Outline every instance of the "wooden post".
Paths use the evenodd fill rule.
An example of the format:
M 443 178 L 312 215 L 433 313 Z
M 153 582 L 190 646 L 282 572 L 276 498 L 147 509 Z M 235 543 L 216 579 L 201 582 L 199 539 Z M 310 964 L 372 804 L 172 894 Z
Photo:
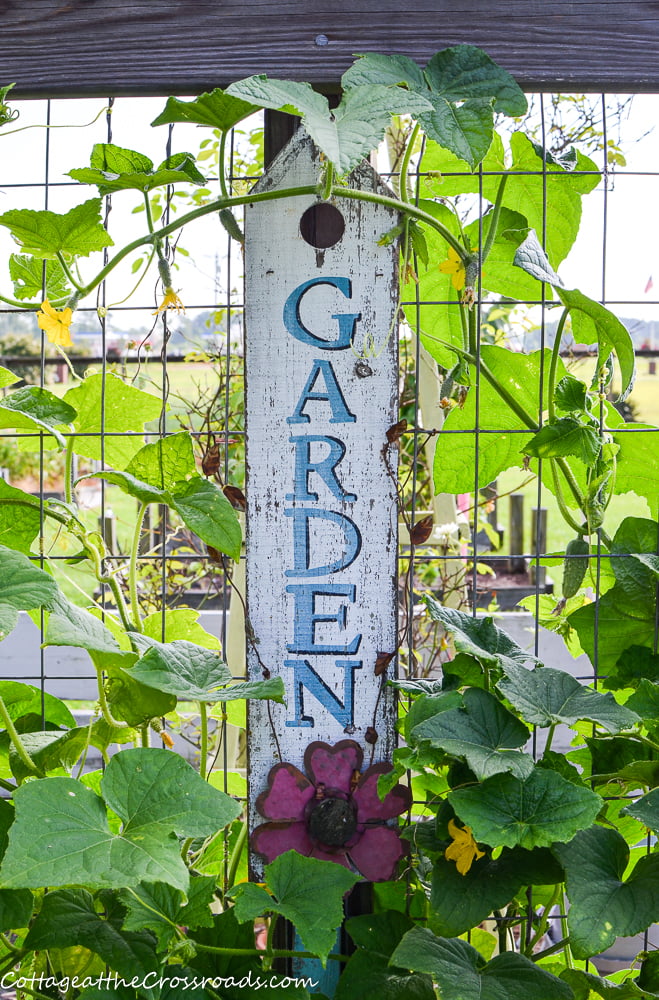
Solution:
M 512 573 L 524 573 L 526 569 L 526 562 L 523 557 L 524 547 L 524 493 L 515 493 L 510 496 L 510 520 L 509 524 L 510 550 L 509 568 Z
M 534 556 L 541 556 L 546 552 L 547 540 L 547 517 L 548 513 L 547 508 L 534 508 L 532 511 L 532 527 L 531 550 Z M 546 567 L 532 560 L 530 568 L 530 577 L 533 584 L 538 584 L 542 589 L 546 581 Z

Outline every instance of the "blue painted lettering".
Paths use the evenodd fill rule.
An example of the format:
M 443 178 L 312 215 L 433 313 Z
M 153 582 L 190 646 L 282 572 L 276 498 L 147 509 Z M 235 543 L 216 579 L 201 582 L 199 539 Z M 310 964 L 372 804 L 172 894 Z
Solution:
M 339 501 L 354 502 L 357 498 L 355 494 L 347 493 L 343 488 L 337 477 L 336 468 L 345 455 L 346 449 L 345 444 L 336 438 L 322 435 L 310 435 L 290 438 L 295 447 L 295 482 L 294 493 L 286 496 L 287 501 L 319 501 L 318 494 L 310 491 L 309 477 L 312 472 L 318 474 L 329 490 Z M 312 444 L 328 444 L 329 452 L 323 459 L 313 461 L 311 457 Z
M 330 362 L 326 360 L 314 360 L 312 369 L 292 416 L 287 418 L 288 424 L 310 423 L 310 416 L 302 412 L 308 401 L 328 402 L 331 408 L 332 416 L 329 420 L 329 424 L 356 422 L 356 417 L 349 411 Z M 326 392 L 312 391 L 318 378 L 321 373 L 325 383 Z
M 336 319 L 338 323 L 338 337 L 334 340 L 329 340 L 314 335 L 303 325 L 300 315 L 301 300 L 311 287 L 321 285 L 328 285 L 336 288 L 347 298 L 351 298 L 352 292 L 352 287 L 350 279 L 346 277 L 322 277 L 309 280 L 300 285 L 290 294 L 285 303 L 283 313 L 283 321 L 287 331 L 295 338 L 303 343 L 326 350 L 341 350 L 350 347 L 354 336 L 356 324 L 361 317 L 361 313 L 345 314 L 332 314 L 332 319 Z
M 286 727 L 314 727 L 314 717 L 305 714 L 304 695 L 305 687 L 316 699 L 336 720 L 344 729 L 354 722 L 354 671 L 362 667 L 362 661 L 336 661 L 335 666 L 344 670 L 343 701 L 339 699 L 306 660 L 285 660 L 285 666 L 293 670 L 293 680 L 295 719 L 286 721 Z
M 360 634 L 354 637 L 350 642 L 315 643 L 315 629 L 317 624 L 335 622 L 342 632 L 346 627 L 347 604 L 343 603 L 332 612 L 316 612 L 316 597 L 345 597 L 349 603 L 355 603 L 355 584 L 290 584 L 285 590 L 294 596 L 294 629 L 293 642 L 286 645 L 289 652 L 309 654 L 338 654 L 351 655 L 357 652 L 362 638 Z
M 300 508 L 284 509 L 285 516 L 293 518 L 294 562 L 293 569 L 286 570 L 286 576 L 303 577 L 317 577 L 343 570 L 350 566 L 357 558 L 361 549 L 362 540 L 360 532 L 352 520 L 345 515 L 335 511 Z M 345 553 L 332 563 L 316 566 L 311 566 L 311 553 L 309 523 L 311 519 L 321 519 L 338 525 L 343 532 L 345 543 Z

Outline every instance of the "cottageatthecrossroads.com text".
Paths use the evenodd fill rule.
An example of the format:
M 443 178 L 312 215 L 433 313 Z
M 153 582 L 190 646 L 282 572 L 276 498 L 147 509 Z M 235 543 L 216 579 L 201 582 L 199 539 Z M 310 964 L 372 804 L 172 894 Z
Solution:
M 167 987 L 184 991 L 209 987 L 213 989 L 227 988 L 261 990 L 275 990 L 293 987 L 314 988 L 319 984 L 309 977 L 296 977 L 280 976 L 275 974 L 264 976 L 256 975 L 251 972 L 240 978 L 230 977 L 175 976 L 166 978 L 155 972 L 151 972 L 144 976 L 127 979 L 113 973 L 94 976 L 76 976 L 59 978 L 43 973 L 39 975 L 21 976 L 11 973 L 5 973 L 0 980 L 0 989 L 27 989 L 31 991 L 56 988 L 66 994 L 70 988 L 80 989 L 95 988 L 99 990 L 117 989 L 121 987 L 132 989 L 150 989 Z

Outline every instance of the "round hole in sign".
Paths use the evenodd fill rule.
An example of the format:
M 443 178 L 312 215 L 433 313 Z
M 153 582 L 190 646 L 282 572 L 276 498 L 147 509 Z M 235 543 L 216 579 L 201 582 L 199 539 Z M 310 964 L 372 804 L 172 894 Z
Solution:
M 333 246 L 339 242 L 343 236 L 345 229 L 345 221 L 340 211 L 330 203 L 324 202 L 319 202 L 308 208 L 303 214 L 300 221 L 300 232 L 303 239 L 310 245 L 318 249 L 326 249 Z

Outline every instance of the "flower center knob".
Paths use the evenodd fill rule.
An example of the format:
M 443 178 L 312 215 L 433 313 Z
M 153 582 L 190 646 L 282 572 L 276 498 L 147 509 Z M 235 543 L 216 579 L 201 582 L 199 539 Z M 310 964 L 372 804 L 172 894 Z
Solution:
M 319 801 L 309 814 L 308 823 L 308 831 L 312 838 L 329 846 L 343 846 L 352 838 L 356 831 L 357 825 L 356 813 L 352 804 L 344 799 L 329 796 Z

